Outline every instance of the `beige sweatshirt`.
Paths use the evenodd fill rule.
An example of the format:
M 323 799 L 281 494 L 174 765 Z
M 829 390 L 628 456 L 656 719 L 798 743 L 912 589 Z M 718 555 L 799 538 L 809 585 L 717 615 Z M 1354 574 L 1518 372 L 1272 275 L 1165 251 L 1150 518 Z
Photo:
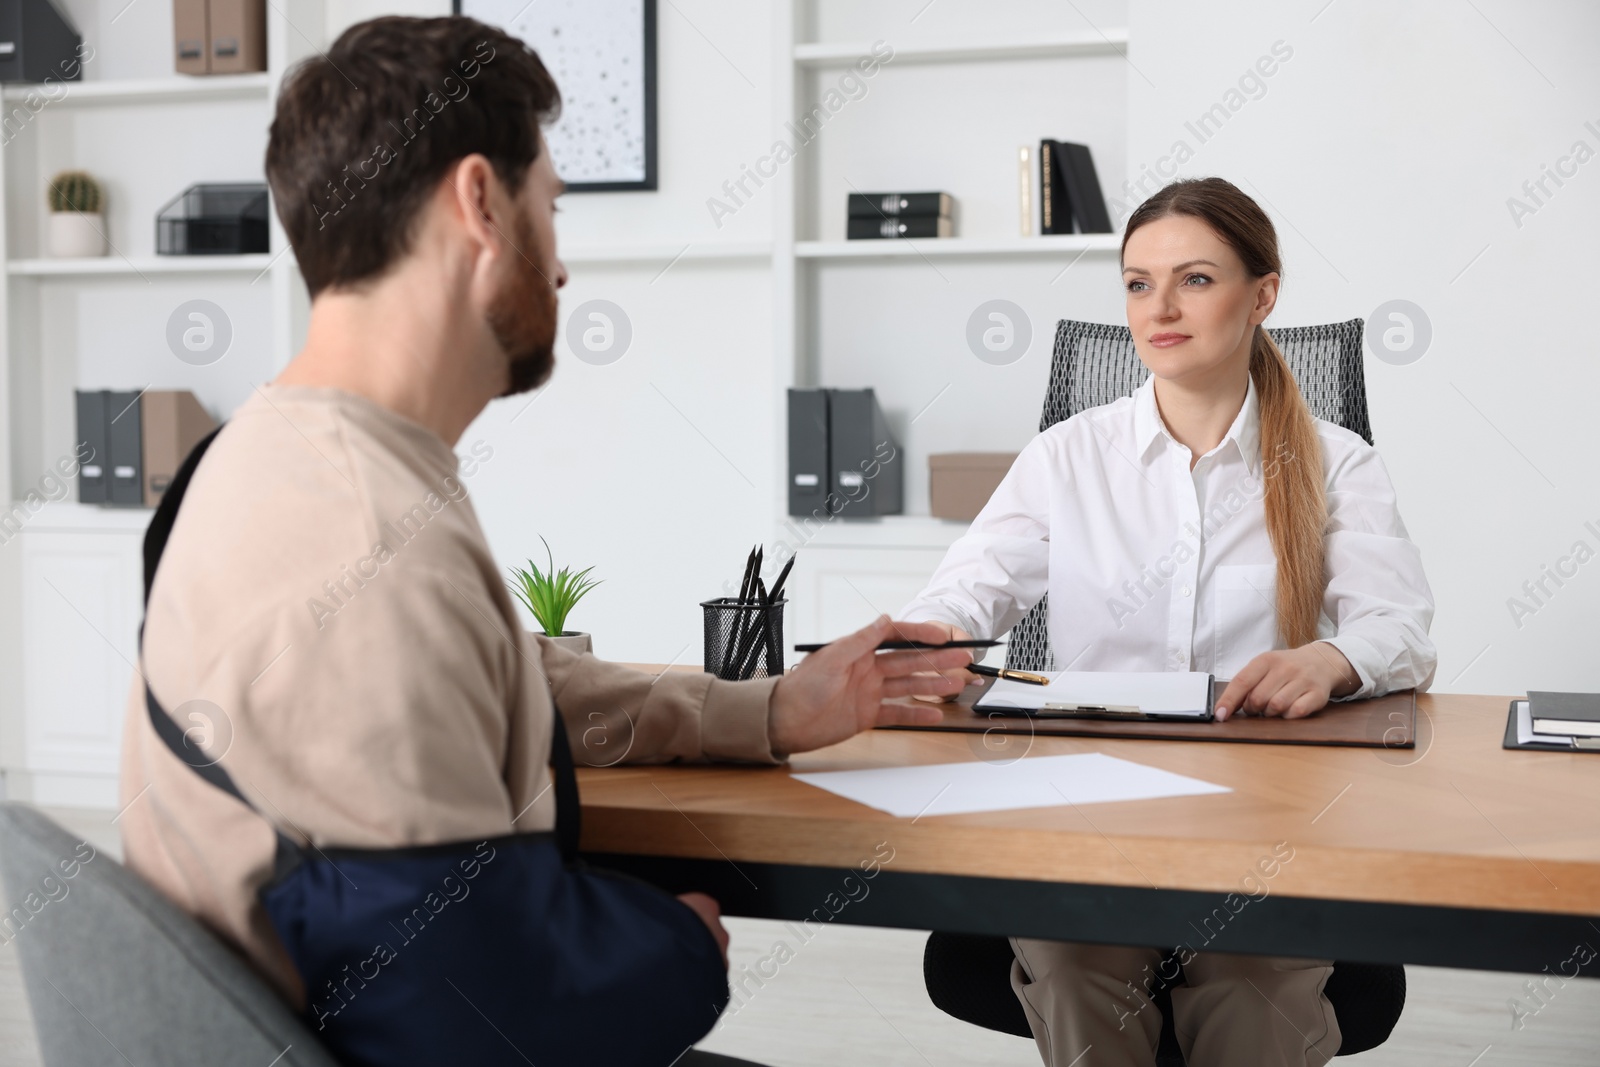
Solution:
M 147 612 L 142 669 L 162 705 L 268 818 L 297 841 L 320 847 L 390 847 L 472 840 L 554 826 L 554 797 L 548 765 L 553 701 L 560 706 L 579 765 L 683 759 L 774 760 L 767 733 L 772 680 L 727 684 L 704 674 L 669 673 L 658 678 L 565 651 L 524 630 L 465 491 L 454 450 L 428 429 L 350 393 L 309 387 L 266 386 L 239 408 L 195 472 L 160 564 Z M 166 749 L 151 727 L 137 675 L 129 697 L 123 747 L 121 828 L 128 865 L 246 954 L 296 1004 L 304 1000 L 300 982 L 255 896 L 271 872 L 275 836 L 265 820 L 205 781 Z M 493 455 L 481 444 L 474 463 Z

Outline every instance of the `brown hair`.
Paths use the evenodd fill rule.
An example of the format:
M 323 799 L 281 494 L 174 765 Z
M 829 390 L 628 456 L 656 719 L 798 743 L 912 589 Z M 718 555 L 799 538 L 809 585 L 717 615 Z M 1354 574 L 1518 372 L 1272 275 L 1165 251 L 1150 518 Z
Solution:
M 487 158 L 499 179 L 515 194 L 541 149 L 540 127 L 560 114 L 560 92 L 537 55 L 522 41 L 472 18 L 381 17 L 352 26 L 324 53 L 308 59 L 289 72 L 279 96 L 266 155 L 266 171 L 278 213 L 310 294 L 379 277 L 408 251 L 424 204 L 453 165 L 474 152 Z
M 1279 634 L 1287 647 L 1297 648 L 1314 640 L 1326 586 L 1324 555 L 1327 512 L 1319 441 L 1313 418 L 1282 353 L 1263 326 L 1255 326 L 1249 366 L 1258 394 L 1265 521 L 1277 559 L 1277 614 Z M 1237 253 L 1252 279 L 1283 272 L 1274 224 L 1252 198 L 1222 178 L 1175 180 L 1135 209 L 1126 226 L 1122 247 L 1140 226 L 1171 215 L 1201 219 Z

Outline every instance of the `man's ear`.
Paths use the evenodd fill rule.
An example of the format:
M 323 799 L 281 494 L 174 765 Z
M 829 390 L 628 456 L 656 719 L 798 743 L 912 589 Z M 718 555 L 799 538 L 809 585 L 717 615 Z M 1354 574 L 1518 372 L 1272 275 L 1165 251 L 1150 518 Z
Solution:
M 511 205 L 491 164 L 483 155 L 475 153 L 462 158 L 446 173 L 445 184 L 453 198 L 456 212 L 466 233 L 473 241 L 486 248 L 495 249 L 506 239 L 508 218 L 504 217 Z

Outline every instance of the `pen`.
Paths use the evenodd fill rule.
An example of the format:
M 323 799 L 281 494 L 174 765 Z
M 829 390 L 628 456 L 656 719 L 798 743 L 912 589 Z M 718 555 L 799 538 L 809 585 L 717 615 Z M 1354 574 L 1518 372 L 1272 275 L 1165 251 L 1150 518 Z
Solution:
M 950 648 L 985 648 L 994 647 L 1002 643 L 997 640 L 959 640 L 939 643 L 899 640 L 881 642 L 877 647 L 877 651 L 910 650 L 936 650 Z M 795 651 L 808 653 L 818 651 L 827 646 L 825 642 L 814 644 L 798 644 L 793 647 Z
M 965 669 L 973 673 L 983 676 L 1006 679 L 1022 683 L 1034 685 L 1049 685 L 1051 680 L 1047 677 L 1017 670 L 998 668 L 977 664 L 969 664 Z

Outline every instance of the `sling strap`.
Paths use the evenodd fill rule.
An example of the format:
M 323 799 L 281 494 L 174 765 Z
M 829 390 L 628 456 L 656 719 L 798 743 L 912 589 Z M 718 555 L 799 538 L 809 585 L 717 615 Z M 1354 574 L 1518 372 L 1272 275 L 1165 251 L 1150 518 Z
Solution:
M 140 670 L 145 679 L 145 700 L 152 727 L 168 749 L 207 782 L 233 797 L 272 824 L 277 842 L 274 860 L 274 879 L 285 876 L 302 862 L 304 850 L 244 795 L 219 762 L 190 740 L 185 730 L 158 701 L 148 683 L 148 674 Z M 558 708 L 553 708 L 551 763 L 556 802 L 555 836 L 563 858 L 570 862 L 576 858 L 581 828 L 579 795 L 573 759 L 564 722 Z M 223 426 L 219 426 L 199 441 L 176 472 L 151 520 L 143 542 L 144 603 L 146 612 L 156 573 L 181 504 L 196 468 Z M 144 624 L 142 620 L 139 631 L 139 657 L 143 668 L 142 647 Z

